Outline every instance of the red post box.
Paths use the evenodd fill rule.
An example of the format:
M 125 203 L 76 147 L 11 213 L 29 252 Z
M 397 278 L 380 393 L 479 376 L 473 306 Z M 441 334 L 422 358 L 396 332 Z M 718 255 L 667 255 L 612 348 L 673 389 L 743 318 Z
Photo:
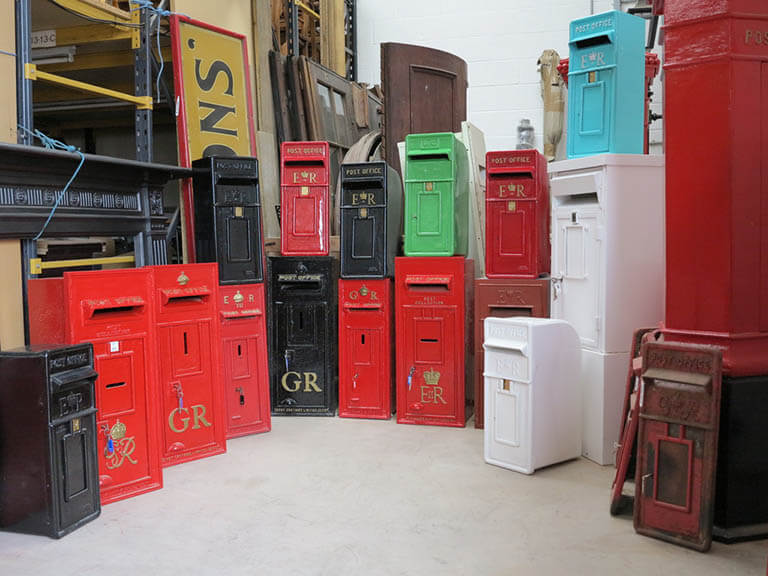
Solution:
M 392 340 L 393 334 L 392 279 L 343 279 L 339 281 L 339 417 L 348 417 L 389 419 L 393 409 L 392 378 Z
M 157 402 L 156 353 L 157 347 L 152 323 L 151 270 L 147 268 L 65 273 L 62 278 L 32 280 L 28 281 L 30 344 L 43 344 L 92 342 L 94 350 L 94 368 L 98 374 L 95 386 L 97 417 L 99 480 L 102 505 L 157 489 L 162 487 L 160 435 L 160 411 Z
M 486 317 L 511 317 L 520 316 L 548 318 L 550 301 L 550 278 L 539 279 L 476 279 L 474 287 L 474 362 L 475 366 L 474 385 L 474 427 L 480 429 L 484 428 L 484 377 L 483 323 Z
M 490 151 L 486 155 L 486 274 L 488 278 L 503 278 L 514 277 L 535 278 L 550 272 L 550 255 L 549 232 L 550 210 L 547 161 L 537 150 Z
M 715 469 L 717 454 L 721 383 L 721 352 L 718 348 L 646 341 L 642 348 L 642 382 L 640 394 L 638 444 L 635 489 L 634 526 L 637 532 L 705 552 L 711 545 L 715 494 Z
M 221 390 L 219 321 L 217 317 L 218 291 L 218 267 L 214 262 L 199 264 L 154 266 L 154 300 L 158 349 L 158 384 L 162 413 L 162 466 L 172 465 L 224 452 L 226 427 Z
M 471 396 L 472 366 L 472 317 L 474 269 L 473 261 L 462 257 L 398 257 L 395 263 L 396 321 L 396 340 L 398 346 L 396 360 L 397 423 L 404 423 L 464 427 L 466 408 Z
M 281 252 L 283 256 L 329 255 L 329 184 L 330 180 L 329 159 L 329 144 L 325 142 L 284 142 L 281 147 Z
M 221 333 L 224 373 L 224 398 L 227 414 L 227 438 L 269 431 L 271 427 L 268 362 L 266 339 L 265 303 L 264 283 L 219 286 Z
M 763 0 L 721 0 L 701 3 L 691 0 L 666 0 L 663 4 L 665 23 L 665 111 L 667 280 L 666 285 L 666 339 L 724 346 L 724 372 L 730 376 L 768 375 L 768 191 L 768 4 Z

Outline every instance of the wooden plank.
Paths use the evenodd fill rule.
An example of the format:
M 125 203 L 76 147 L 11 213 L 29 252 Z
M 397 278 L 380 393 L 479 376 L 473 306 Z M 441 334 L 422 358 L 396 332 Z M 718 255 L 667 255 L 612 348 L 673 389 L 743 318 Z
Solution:
M 24 345 L 24 340 L 22 282 L 21 272 L 22 268 L 20 242 L 16 240 L 0 240 L 0 268 L 4 271 L 0 276 L 0 349 L 4 350 Z
M 278 143 L 293 140 L 292 122 L 290 114 L 289 98 L 284 57 L 278 52 L 270 51 L 269 55 L 270 63 L 270 72 L 272 85 L 274 122 Z
M 346 63 L 344 17 L 344 0 L 320 0 L 320 36 L 321 40 L 320 47 L 320 63 L 340 75 L 346 78 Z

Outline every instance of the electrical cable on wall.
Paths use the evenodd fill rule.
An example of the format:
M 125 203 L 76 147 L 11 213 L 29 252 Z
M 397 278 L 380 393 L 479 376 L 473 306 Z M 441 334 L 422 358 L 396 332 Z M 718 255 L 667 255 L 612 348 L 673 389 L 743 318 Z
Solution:
M 46 149 L 56 149 L 79 154 L 80 161 L 76 169 L 64 187 L 59 193 L 53 206 L 43 226 L 39 232 L 33 239 L 35 241 L 41 237 L 46 229 L 59 205 L 65 194 L 83 166 L 85 158 L 84 154 L 75 146 L 69 145 L 48 136 L 36 128 L 34 132 L 19 124 L 18 127 L 24 131 L 40 140 Z

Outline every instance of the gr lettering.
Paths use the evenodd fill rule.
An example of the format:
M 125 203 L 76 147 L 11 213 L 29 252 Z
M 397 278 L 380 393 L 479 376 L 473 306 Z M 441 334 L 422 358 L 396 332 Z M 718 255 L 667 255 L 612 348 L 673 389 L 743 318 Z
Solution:
M 322 392 L 322 389 L 316 384 L 317 380 L 317 374 L 312 372 L 304 372 L 303 376 L 297 372 L 289 371 L 284 374 L 281 380 L 281 384 L 284 389 L 289 392 L 298 392 L 303 382 L 304 388 L 303 392 Z
M 190 418 L 188 408 L 176 408 L 170 412 L 168 420 L 169 427 L 173 432 L 182 433 L 188 430 Z M 192 429 L 201 429 L 201 424 L 206 427 L 212 426 L 205 418 L 206 408 L 202 405 L 191 406 L 193 424 Z M 181 425 L 177 427 L 175 415 L 178 415 Z

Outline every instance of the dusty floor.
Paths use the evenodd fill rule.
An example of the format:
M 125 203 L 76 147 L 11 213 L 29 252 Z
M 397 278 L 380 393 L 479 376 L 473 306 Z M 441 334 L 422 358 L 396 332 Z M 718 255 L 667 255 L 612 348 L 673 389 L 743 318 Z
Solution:
M 768 541 L 726 545 L 715 543 L 710 553 L 702 554 L 634 534 L 631 518 L 613 518 L 608 514 L 609 490 L 614 470 L 580 460 L 542 470 L 529 477 L 483 463 L 481 430 L 397 425 L 391 422 L 348 420 L 333 418 L 275 418 L 272 433 L 231 440 L 227 454 L 166 469 L 164 489 L 106 506 L 98 519 L 58 541 L 42 537 L 0 533 L 0 575 L 211 575 L 443 575 L 447 574 L 496 575 L 729 575 L 766 574 Z

